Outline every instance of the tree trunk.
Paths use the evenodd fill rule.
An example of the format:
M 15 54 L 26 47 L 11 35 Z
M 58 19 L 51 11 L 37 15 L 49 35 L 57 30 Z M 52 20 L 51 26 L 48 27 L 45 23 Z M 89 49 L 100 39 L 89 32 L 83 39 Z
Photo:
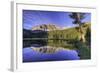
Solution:
M 83 34 L 82 33 L 80 39 L 83 43 L 87 40 L 85 40 L 85 35 Z
M 80 41 L 84 42 L 83 43 L 87 40 L 85 40 L 85 35 L 81 25 L 79 26 L 80 28 L 79 32 L 80 30 Z

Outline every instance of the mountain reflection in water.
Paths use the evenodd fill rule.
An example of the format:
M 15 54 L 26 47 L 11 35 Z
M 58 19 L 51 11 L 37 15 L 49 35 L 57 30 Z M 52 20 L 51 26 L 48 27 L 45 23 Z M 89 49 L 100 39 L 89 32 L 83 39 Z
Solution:
M 81 58 L 78 56 L 78 52 L 76 50 L 72 50 L 61 48 L 57 48 L 48 46 L 44 46 L 42 47 L 31 47 L 23 48 L 23 62 L 33 62 L 46 61 L 57 61 L 70 60 L 78 60 Z

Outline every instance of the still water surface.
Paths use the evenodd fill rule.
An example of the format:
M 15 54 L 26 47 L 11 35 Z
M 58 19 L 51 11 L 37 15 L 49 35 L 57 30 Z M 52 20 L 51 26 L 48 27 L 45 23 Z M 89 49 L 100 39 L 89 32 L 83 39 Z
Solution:
M 57 61 L 70 60 L 79 60 L 80 58 L 78 55 L 78 51 L 74 50 L 71 50 L 63 48 L 61 49 L 50 53 L 49 51 L 49 53 L 45 51 L 44 53 L 44 51 L 45 47 L 44 49 L 43 46 L 41 51 L 40 47 L 33 47 L 38 49 L 40 50 L 35 50 L 31 47 L 26 47 L 24 48 L 23 49 L 23 62 L 33 62 L 46 61 Z M 48 49 L 48 48 L 47 47 L 47 49 Z M 57 49 L 57 48 L 56 47 L 56 49 Z

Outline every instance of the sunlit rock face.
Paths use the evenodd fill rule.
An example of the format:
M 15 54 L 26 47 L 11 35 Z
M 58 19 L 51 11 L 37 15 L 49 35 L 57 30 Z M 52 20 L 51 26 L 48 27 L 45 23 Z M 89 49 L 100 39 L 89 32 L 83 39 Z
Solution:
M 36 26 L 31 29 L 34 30 L 38 30 L 47 31 L 58 30 L 60 28 L 58 26 L 51 24 L 41 24 L 43 25 Z

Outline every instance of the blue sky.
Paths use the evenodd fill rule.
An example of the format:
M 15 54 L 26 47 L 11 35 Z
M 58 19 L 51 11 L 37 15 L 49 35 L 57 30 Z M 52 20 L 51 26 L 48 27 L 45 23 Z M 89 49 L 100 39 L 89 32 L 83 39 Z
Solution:
M 44 24 L 53 24 L 57 26 L 62 28 L 65 27 L 71 27 L 76 25 L 72 23 L 73 19 L 70 18 L 69 15 L 71 12 L 60 12 L 56 11 L 58 12 L 54 11 L 42 11 L 28 10 L 23 10 L 23 28 L 27 29 L 31 29 L 35 26 L 41 25 Z M 85 14 L 86 17 L 81 21 L 86 22 L 91 22 L 91 13 L 86 13 L 86 16 Z

